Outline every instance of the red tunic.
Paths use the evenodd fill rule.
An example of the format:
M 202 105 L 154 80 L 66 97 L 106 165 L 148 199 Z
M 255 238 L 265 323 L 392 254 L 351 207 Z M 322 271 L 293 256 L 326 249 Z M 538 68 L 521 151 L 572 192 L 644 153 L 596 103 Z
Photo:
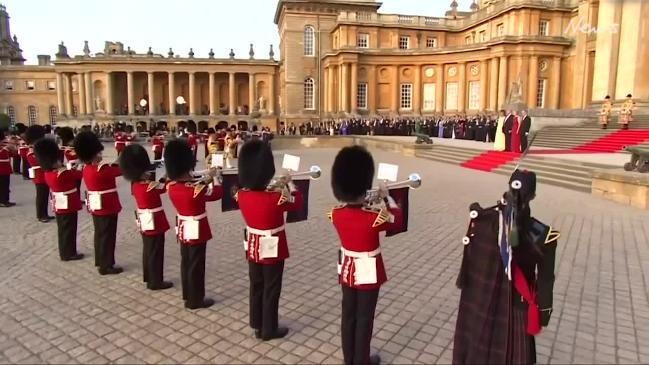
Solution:
M 44 173 L 40 166 L 40 164 L 35 154 L 31 148 L 26 156 L 30 166 L 34 174 L 33 180 L 34 184 L 45 184 Z
M 17 153 L 12 150 L 8 147 L 4 146 L 0 146 L 0 176 L 12 175 L 13 171 L 11 161 L 11 157 L 16 157 Z
M 158 152 L 162 153 L 164 148 L 164 143 L 163 136 L 156 135 L 154 136 L 153 136 L 151 141 L 152 145 L 152 151 L 154 152 Z
M 136 203 L 138 209 L 155 210 L 161 209 L 162 207 L 161 195 L 165 193 L 166 189 L 164 184 L 160 184 L 156 182 L 144 181 L 136 182 L 131 185 L 131 192 L 135 199 Z M 170 226 L 164 210 L 160 210 L 152 212 L 154 219 L 154 230 L 141 231 L 143 235 L 150 236 L 154 236 L 162 234 L 169 230 Z
M 57 215 L 68 214 L 77 212 L 81 210 L 81 206 L 80 193 L 77 188 L 77 184 L 82 178 L 82 172 L 77 170 L 68 170 L 62 167 L 61 169 L 48 171 L 44 172 L 44 178 L 50 189 L 51 194 L 53 197 L 58 193 L 67 193 L 68 205 L 68 209 L 56 209 L 56 205 L 53 203 L 53 209 Z
M 119 166 L 103 163 L 86 165 L 83 169 L 83 179 L 89 194 L 96 192 L 106 192 L 101 194 L 101 209 L 97 210 L 90 210 L 90 204 L 87 205 L 91 214 L 97 216 L 104 216 L 118 214 L 122 209 L 116 189 L 116 178 L 122 175 Z M 112 192 L 107 192 L 113 190 Z
M 303 195 L 298 191 L 292 193 L 293 203 L 282 197 L 281 193 L 274 191 L 260 191 L 240 190 L 237 195 L 238 203 L 247 226 L 255 230 L 266 231 L 277 229 L 284 226 L 285 222 L 284 212 L 298 210 L 302 205 Z M 260 248 L 259 241 L 260 235 L 249 232 L 247 242 L 247 260 L 260 264 L 274 264 L 289 257 L 288 245 L 284 229 L 271 235 L 279 238 L 278 247 L 278 254 L 277 258 L 268 258 L 264 259 L 260 257 Z
M 210 201 L 216 201 L 222 198 L 223 191 L 221 186 L 214 186 L 210 195 L 208 195 L 208 187 L 202 184 L 196 185 L 189 183 L 171 181 L 167 186 L 167 190 L 171 201 L 176 209 L 179 216 L 194 217 L 205 216 L 199 219 L 199 234 L 198 239 L 186 240 L 182 238 L 182 229 L 177 230 L 178 240 L 182 243 L 188 245 L 198 244 L 206 242 L 212 238 L 212 234 L 206 214 L 206 203 Z
M 379 233 L 393 227 L 400 226 L 402 218 L 401 208 L 389 208 L 389 212 L 368 209 L 357 206 L 348 205 L 334 208 L 329 215 L 338 233 L 343 249 L 356 253 L 380 252 L 369 257 L 376 257 L 376 276 L 377 282 L 373 284 L 355 284 L 355 261 L 353 257 L 345 255 L 342 264 L 342 268 L 339 278 L 340 284 L 356 289 L 365 290 L 374 290 L 379 288 L 383 283 L 387 281 L 387 277 L 380 249 Z M 395 218 L 390 223 L 390 213 Z
M 188 135 L 187 142 L 194 153 L 196 153 L 198 146 L 198 142 L 197 137 L 194 133 Z
M 78 162 L 78 157 L 73 147 L 63 147 L 65 160 L 69 163 L 74 163 Z
M 23 159 L 26 159 L 29 152 L 29 146 L 25 144 L 23 143 L 25 142 L 21 142 L 20 146 L 18 148 L 18 152 L 19 156 Z
M 114 145 L 118 153 L 118 154 L 122 152 L 126 145 L 126 138 L 123 133 L 119 132 L 114 135 L 115 140 L 115 144 Z
M 133 144 L 133 143 L 135 139 L 132 134 L 127 134 L 125 137 L 125 145 L 129 145 Z

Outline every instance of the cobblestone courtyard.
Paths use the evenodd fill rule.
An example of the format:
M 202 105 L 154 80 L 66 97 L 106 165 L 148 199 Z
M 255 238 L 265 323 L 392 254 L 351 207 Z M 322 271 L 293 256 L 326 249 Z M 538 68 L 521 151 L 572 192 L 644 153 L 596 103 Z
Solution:
M 120 197 L 124 207 L 118 225 L 117 263 L 125 268 L 125 273 L 112 277 L 99 277 L 92 263 L 92 224 L 86 211 L 80 213 L 78 243 L 85 260 L 65 264 L 58 259 L 55 222 L 43 225 L 34 220 L 34 184 L 12 176 L 12 199 L 19 204 L 15 209 L 1 209 L 0 265 L 4 268 L 0 281 L 0 363 L 341 363 L 339 325 L 341 293 L 336 278 L 337 236 L 325 213 L 335 204 L 329 185 L 329 171 L 335 149 L 292 151 L 302 157 L 302 168 L 318 163 L 323 169 L 323 179 L 312 184 L 310 221 L 287 226 L 291 258 L 287 261 L 280 307 L 280 322 L 291 329 L 287 338 L 264 343 L 255 339 L 248 325 L 248 288 L 247 267 L 242 250 L 242 220 L 238 212 L 220 213 L 220 204 L 212 204 L 208 210 L 214 237 L 207 245 L 206 293 L 218 302 L 214 307 L 193 312 L 184 309 L 180 293 L 179 250 L 171 231 L 167 236 L 165 275 L 176 287 L 162 292 L 146 291 L 141 278 L 141 239 L 133 222 L 133 202 L 126 184 L 120 180 Z M 534 216 L 562 231 L 558 249 L 553 317 L 548 327 L 537 338 L 538 363 L 649 363 L 649 213 L 570 191 L 541 184 L 533 208 Z M 403 178 L 413 171 L 422 174 L 424 187 L 411 193 L 410 232 L 382 241 L 389 279 L 380 295 L 372 344 L 386 363 L 450 363 L 459 292 L 455 285 L 468 218 L 468 205 L 475 201 L 491 206 L 506 188 L 505 177 L 383 152 L 374 152 L 376 162 L 399 163 Z M 173 209 L 166 200 L 166 209 L 171 222 Z

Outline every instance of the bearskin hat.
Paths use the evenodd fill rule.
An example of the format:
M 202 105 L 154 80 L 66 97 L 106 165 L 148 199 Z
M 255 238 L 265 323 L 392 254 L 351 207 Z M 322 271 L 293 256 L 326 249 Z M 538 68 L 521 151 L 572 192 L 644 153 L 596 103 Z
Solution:
M 171 180 L 175 180 L 195 169 L 196 161 L 192 151 L 188 144 L 185 140 L 175 139 L 167 143 L 164 150 L 164 159 L 167 175 Z
M 197 132 L 197 128 L 196 124 L 193 120 L 189 120 L 187 126 L 187 132 L 191 133 L 195 133 Z
M 26 132 L 27 127 L 22 123 L 16 123 L 14 126 L 14 128 L 15 132 L 19 135 L 21 135 Z
M 45 131 L 43 127 L 39 125 L 33 125 L 29 127 L 28 127 L 25 132 L 25 140 L 27 144 L 33 144 L 37 141 L 45 136 Z
M 104 148 L 102 144 L 94 133 L 89 131 L 83 131 L 78 134 L 74 140 L 74 145 L 75 151 L 80 160 L 85 163 L 91 163 L 95 158 Z
M 372 187 L 374 172 L 374 162 L 371 154 L 363 146 L 352 146 L 343 148 L 336 156 L 332 169 L 331 183 L 334 195 L 336 199 L 342 202 L 356 202 L 365 196 L 368 189 Z
M 60 127 L 56 129 L 57 134 L 61 140 L 63 146 L 69 146 L 71 142 L 73 142 L 74 138 L 74 134 L 72 128 L 70 127 Z
M 56 143 L 53 139 L 49 138 L 40 138 L 34 145 L 34 152 L 39 163 L 41 167 L 45 170 L 53 170 L 57 162 L 60 161 L 61 151 Z
M 626 98 L 627 97 L 628 98 L 632 98 L 632 94 L 627 94 Z
M 275 174 L 275 168 L 273 155 L 270 146 L 258 140 L 252 140 L 245 143 L 241 149 L 238 160 L 238 167 L 239 183 L 242 188 L 253 190 L 265 190 L 268 185 Z
M 514 192 L 518 192 L 519 197 L 521 198 L 523 202 L 528 202 L 534 199 L 536 194 L 537 177 L 535 173 L 531 171 L 517 169 L 512 174 L 509 181 L 510 191 Z
M 127 180 L 133 182 L 142 180 L 144 174 L 148 171 L 155 170 L 154 166 L 151 165 L 151 161 L 145 148 L 138 144 L 134 144 L 125 147 L 120 156 L 119 161 L 119 165 L 122 171 L 123 177 Z

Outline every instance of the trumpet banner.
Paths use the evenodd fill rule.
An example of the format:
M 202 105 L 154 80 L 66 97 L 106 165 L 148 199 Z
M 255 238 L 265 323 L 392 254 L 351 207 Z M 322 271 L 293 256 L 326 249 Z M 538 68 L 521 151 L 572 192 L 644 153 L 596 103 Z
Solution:
M 395 201 L 397 205 L 401 208 L 403 217 L 401 226 L 388 229 L 386 233 L 386 237 L 394 236 L 400 233 L 407 232 L 408 228 L 409 199 L 409 195 L 410 187 L 405 187 L 403 188 L 393 189 L 389 190 L 389 194 Z
M 230 211 L 239 210 L 239 206 L 235 196 L 239 189 L 238 174 L 228 174 L 222 176 L 223 180 L 222 181 L 223 194 L 222 203 L 222 212 L 226 212 Z
M 293 182 L 298 190 L 302 193 L 303 199 L 303 205 L 299 209 L 295 211 L 291 211 L 287 213 L 286 223 L 292 223 L 304 221 L 308 219 L 309 196 L 310 182 L 310 178 L 305 180 L 294 180 Z

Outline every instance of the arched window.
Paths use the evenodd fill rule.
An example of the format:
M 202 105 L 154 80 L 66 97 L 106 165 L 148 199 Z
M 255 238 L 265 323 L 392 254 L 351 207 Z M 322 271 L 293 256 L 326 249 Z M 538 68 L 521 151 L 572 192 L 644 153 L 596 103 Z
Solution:
M 9 116 L 11 123 L 16 123 L 16 117 L 15 108 L 12 106 L 8 106 L 6 109 L 6 114 Z
M 36 124 L 37 122 L 38 115 L 37 114 L 37 110 L 35 106 L 31 105 L 29 106 L 28 107 L 28 116 L 29 124 L 32 125 Z
M 314 94 L 314 80 L 311 78 L 307 78 L 304 82 L 304 109 L 308 109 L 311 110 L 315 109 Z
M 315 47 L 315 31 L 313 27 L 311 26 L 306 26 L 304 30 L 304 55 L 307 56 L 313 56 L 315 55 L 314 51 Z
M 49 109 L 49 121 L 52 125 L 56 123 L 58 114 L 56 106 L 50 106 Z

